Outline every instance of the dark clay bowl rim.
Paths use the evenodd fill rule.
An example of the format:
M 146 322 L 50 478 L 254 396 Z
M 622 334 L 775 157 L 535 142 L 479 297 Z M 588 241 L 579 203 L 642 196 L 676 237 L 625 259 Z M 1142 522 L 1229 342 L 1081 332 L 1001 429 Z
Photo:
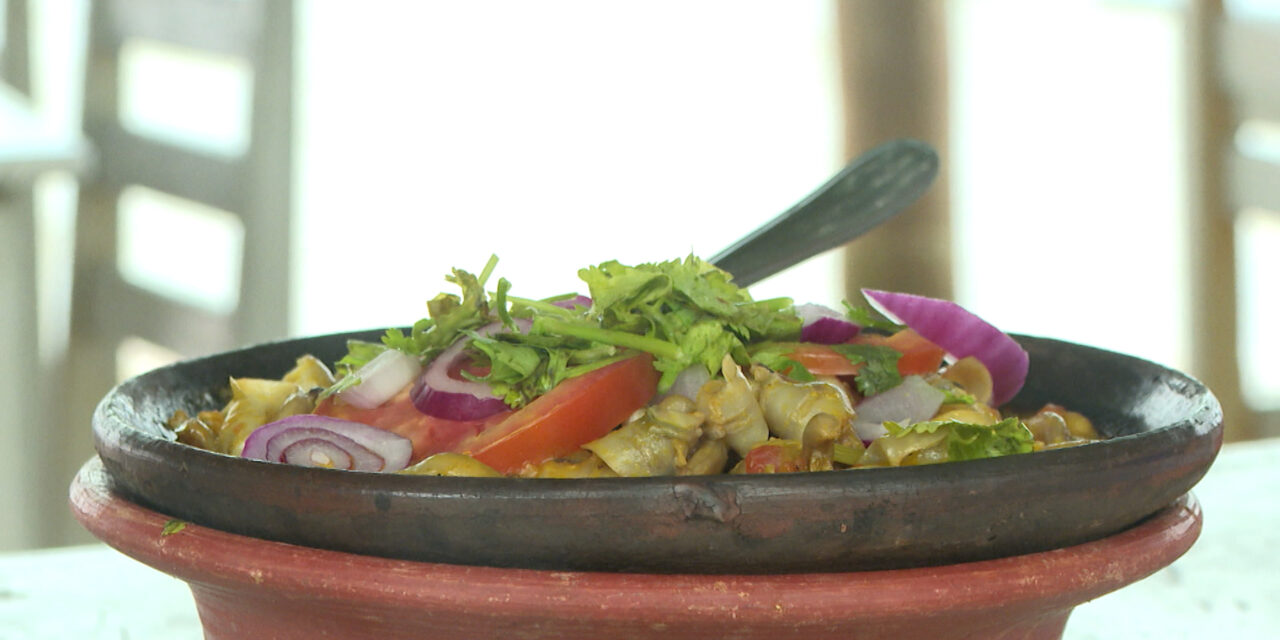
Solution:
M 215 454 L 166 439 L 158 423 L 138 426 L 139 415 L 166 416 L 172 409 L 221 407 L 211 388 L 176 395 L 154 392 L 194 371 L 279 377 L 309 346 L 375 338 L 381 331 L 348 333 L 280 341 L 182 362 L 127 380 L 108 393 L 94 414 L 95 445 L 119 491 L 142 504 L 182 519 L 241 534 L 335 550 L 412 560 L 540 569 L 713 573 L 765 573 L 899 568 L 994 558 L 1050 549 L 1104 537 L 1134 524 L 1189 490 L 1208 469 L 1221 443 L 1222 416 L 1219 404 L 1201 383 L 1181 373 L 1137 358 L 1045 338 L 1015 336 L 1032 354 L 1032 373 L 1013 405 L 1024 411 L 1056 399 L 1044 385 L 1064 382 L 1043 372 L 1049 353 L 1098 365 L 1097 386 L 1073 374 L 1080 398 L 1099 396 L 1099 404 L 1062 402 L 1089 415 L 1105 417 L 1098 426 L 1114 436 L 1107 441 L 1020 456 L 918 467 L 752 476 L 575 479 L 443 478 L 337 471 L 296 467 Z M 1019 479 L 1048 478 L 1042 497 L 1075 511 L 1065 519 L 1017 492 Z M 1126 393 L 1113 388 L 1117 380 L 1140 389 L 1143 399 L 1112 416 L 1105 405 Z M 1099 487 L 1071 487 L 1073 477 L 1097 478 Z M 950 520 L 956 538 L 930 519 Z M 770 511 L 793 520 L 781 524 L 767 517 Z M 338 356 L 316 353 L 329 363 Z

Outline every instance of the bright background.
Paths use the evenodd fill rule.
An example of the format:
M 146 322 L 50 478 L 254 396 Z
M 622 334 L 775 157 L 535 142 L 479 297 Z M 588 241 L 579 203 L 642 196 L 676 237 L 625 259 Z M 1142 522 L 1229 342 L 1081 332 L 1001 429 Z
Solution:
M 303 334 L 413 322 L 452 266 L 478 270 L 491 251 L 502 259 L 499 270 L 526 296 L 575 289 L 577 268 L 612 258 L 633 262 L 713 253 L 802 197 L 837 169 L 842 158 L 834 9 L 830 2 L 597 3 L 584 1 L 436 3 L 374 0 L 353 13 L 345 3 L 301 2 L 298 18 L 295 262 L 291 273 L 254 276 L 293 278 L 290 331 Z M 951 6 L 952 182 L 957 299 L 1009 331 L 1060 337 L 1128 352 L 1179 368 L 1190 366 L 1185 226 L 1181 24 L 1170 2 L 966 0 Z M 161 137 L 232 155 L 243 149 L 252 78 L 233 61 L 140 45 L 133 54 L 134 92 L 121 106 L 127 123 Z M 127 233 L 122 268 L 130 279 L 216 310 L 234 306 L 238 233 L 233 221 L 205 211 L 167 225 L 138 223 Z M 1263 355 L 1280 351 L 1262 322 L 1280 310 L 1257 276 L 1280 269 L 1268 248 L 1280 237 L 1280 223 L 1266 213 L 1242 216 L 1241 325 L 1247 395 L 1261 406 L 1280 406 L 1280 377 Z M 755 287 L 757 297 L 781 295 L 834 305 L 842 296 L 838 256 L 829 253 Z M 225 258 L 182 269 L 155 248 L 192 231 L 228 247 Z M 72 38 L 83 0 L 52 0 L 33 9 L 48 38 Z M 75 120 L 80 89 L 73 74 L 48 74 L 50 117 Z M 71 224 L 51 205 L 42 225 L 47 246 L 67 246 Z M 65 287 L 46 286 L 46 326 L 65 325 Z M 44 52 L 42 63 L 74 69 L 78 52 L 71 47 Z M 134 219 L 146 222 L 164 197 L 139 191 Z M 50 257 L 44 279 L 56 285 L 70 270 Z M 51 178 L 48 200 L 74 202 Z M 60 336 L 53 330 L 44 351 L 57 355 Z M 145 353 L 124 375 L 153 364 Z

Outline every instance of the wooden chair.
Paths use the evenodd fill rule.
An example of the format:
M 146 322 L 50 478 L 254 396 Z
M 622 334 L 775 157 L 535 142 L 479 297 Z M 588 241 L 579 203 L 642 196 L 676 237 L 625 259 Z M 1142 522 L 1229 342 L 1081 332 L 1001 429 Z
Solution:
M 1280 217 L 1280 165 L 1275 159 L 1253 154 L 1241 136 L 1242 130 L 1262 122 L 1280 127 L 1280 74 L 1276 73 L 1280 55 L 1280 14 L 1269 18 L 1233 10 L 1220 0 L 1198 0 L 1188 4 L 1188 102 L 1191 108 L 1189 180 L 1192 197 L 1191 259 L 1192 265 L 1193 372 L 1204 380 L 1223 403 L 1229 440 L 1280 434 L 1280 411 L 1250 407 L 1242 395 L 1239 363 L 1241 351 L 1237 330 L 1240 304 L 1236 236 L 1239 213 L 1247 209 L 1261 209 Z
M 0 80 L 21 94 L 30 95 L 30 76 L 31 70 L 28 20 L 28 0 L 5 0 L 4 5 L 5 13 L 3 49 L 0 49 Z
M 91 5 L 84 115 L 84 130 L 99 152 L 98 172 L 82 184 L 79 202 L 67 400 L 64 418 L 56 424 L 66 454 L 49 476 L 66 479 L 89 454 L 89 419 L 96 402 L 116 381 L 120 345 L 135 338 L 186 358 L 286 336 L 289 317 L 290 229 L 292 202 L 293 2 L 286 0 L 102 0 Z M 239 277 L 232 309 L 212 309 L 195 305 L 123 277 L 118 243 L 122 216 L 121 199 L 132 187 L 140 187 L 233 215 L 243 231 Z M 252 78 L 247 144 L 241 152 L 224 153 L 155 136 L 122 123 L 121 94 L 126 89 L 121 60 L 130 44 L 149 43 L 240 62 Z M 184 259 L 202 260 L 202 252 L 211 251 L 198 236 L 165 240 L 186 245 Z M 51 503 L 66 483 L 49 481 Z M 78 527 L 68 522 L 69 536 L 78 536 Z
M 52 123 L 39 112 L 32 95 L 32 73 L 26 0 L 9 0 L 5 4 L 4 50 L 0 56 L 0 354 L 0 408 L 0 450 L 8 452 L 10 462 L 0 467 L 0 511 L 9 514 L 8 524 L 0 528 L 0 549 L 34 547 L 43 542 L 45 532 L 41 524 L 49 503 L 33 496 L 34 478 L 43 476 L 54 445 L 38 435 L 45 426 L 42 411 L 52 379 L 39 356 L 38 278 L 36 182 L 50 171 L 75 171 L 81 166 L 87 151 L 78 135 Z M 55 482 L 65 485 L 61 476 Z

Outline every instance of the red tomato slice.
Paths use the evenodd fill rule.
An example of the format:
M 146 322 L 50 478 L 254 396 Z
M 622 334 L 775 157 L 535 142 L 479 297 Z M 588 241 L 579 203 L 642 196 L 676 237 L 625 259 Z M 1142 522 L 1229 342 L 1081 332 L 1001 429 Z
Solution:
M 795 441 L 782 441 L 773 440 L 753 447 L 743 458 L 743 471 L 748 474 L 771 473 L 781 473 L 807 470 L 802 448 L 800 443 Z
M 902 353 L 898 363 L 899 374 L 903 376 L 924 374 L 939 371 L 945 352 L 942 348 L 921 336 L 912 329 L 904 329 L 889 336 L 870 334 L 861 334 L 850 341 L 855 343 L 888 346 Z
M 451 451 L 462 441 L 507 418 L 514 411 L 504 411 L 481 420 L 469 421 L 457 421 L 433 417 L 422 413 L 414 406 L 410 397 L 410 386 L 406 388 L 382 405 L 372 409 L 361 409 L 336 400 L 331 396 L 320 403 L 315 410 L 316 414 L 345 419 L 381 428 L 409 438 L 413 444 L 413 462 L 435 453 Z
M 513 474 L 529 463 L 536 463 L 570 454 L 586 443 L 601 437 L 626 420 L 632 413 L 648 404 L 655 392 L 659 376 L 652 363 L 652 355 L 641 354 L 565 381 L 500 422 L 461 443 L 455 450 L 470 455 L 500 472 Z
M 816 344 L 804 344 L 799 346 L 787 356 L 799 363 L 812 374 L 826 376 L 843 376 L 856 374 L 862 368 L 862 363 L 854 364 L 847 357 L 824 345 Z

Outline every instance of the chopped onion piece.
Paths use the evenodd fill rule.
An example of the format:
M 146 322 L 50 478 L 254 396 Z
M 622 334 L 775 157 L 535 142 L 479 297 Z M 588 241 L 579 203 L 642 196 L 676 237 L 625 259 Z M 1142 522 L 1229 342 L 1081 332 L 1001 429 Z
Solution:
M 387 349 L 358 369 L 353 375 L 359 378 L 360 382 L 339 392 L 337 397 L 349 404 L 362 409 L 371 409 L 380 406 L 414 381 L 421 373 L 422 367 L 417 358 L 395 349 Z
M 856 415 L 853 426 L 860 439 L 868 443 L 888 433 L 882 423 L 889 421 L 903 425 L 907 425 L 928 420 L 934 416 L 943 402 L 945 395 L 942 391 L 933 387 L 916 374 L 904 378 L 901 384 L 864 400 L 856 406 Z
M 1005 333 L 953 302 L 909 294 L 863 289 L 863 294 L 885 314 L 909 327 L 926 339 L 941 347 L 955 359 L 973 356 L 986 366 L 993 379 L 993 406 L 1002 405 L 1014 397 L 1025 381 L 1029 365 L 1029 356 L 1021 346 Z
M 299 414 L 269 423 L 253 431 L 245 441 L 241 457 L 306 466 L 313 466 L 362 471 L 397 471 L 406 467 L 412 454 L 412 444 L 410 440 L 395 433 L 357 422 L 310 414 Z
M 861 327 L 850 321 L 837 311 L 822 305 L 809 303 L 795 306 L 795 311 L 802 321 L 801 341 L 823 344 L 837 344 L 845 342 L 854 337 L 860 332 Z
M 705 366 L 699 363 L 690 366 L 681 371 L 668 391 L 655 398 L 651 404 L 656 404 L 662 400 L 673 395 L 680 395 L 691 400 L 696 399 L 702 386 L 711 379 L 711 375 Z
M 410 396 L 415 407 L 424 414 L 443 419 L 466 421 L 477 420 L 488 417 L 508 409 L 502 398 L 495 396 L 488 384 L 462 378 L 456 374 L 466 363 L 467 357 L 465 350 L 470 338 L 463 336 L 428 364 L 411 391 Z M 476 335 L 487 336 L 507 331 L 502 323 L 492 323 L 475 330 Z M 516 319 L 516 326 L 522 332 L 527 332 L 532 323 L 526 319 Z

